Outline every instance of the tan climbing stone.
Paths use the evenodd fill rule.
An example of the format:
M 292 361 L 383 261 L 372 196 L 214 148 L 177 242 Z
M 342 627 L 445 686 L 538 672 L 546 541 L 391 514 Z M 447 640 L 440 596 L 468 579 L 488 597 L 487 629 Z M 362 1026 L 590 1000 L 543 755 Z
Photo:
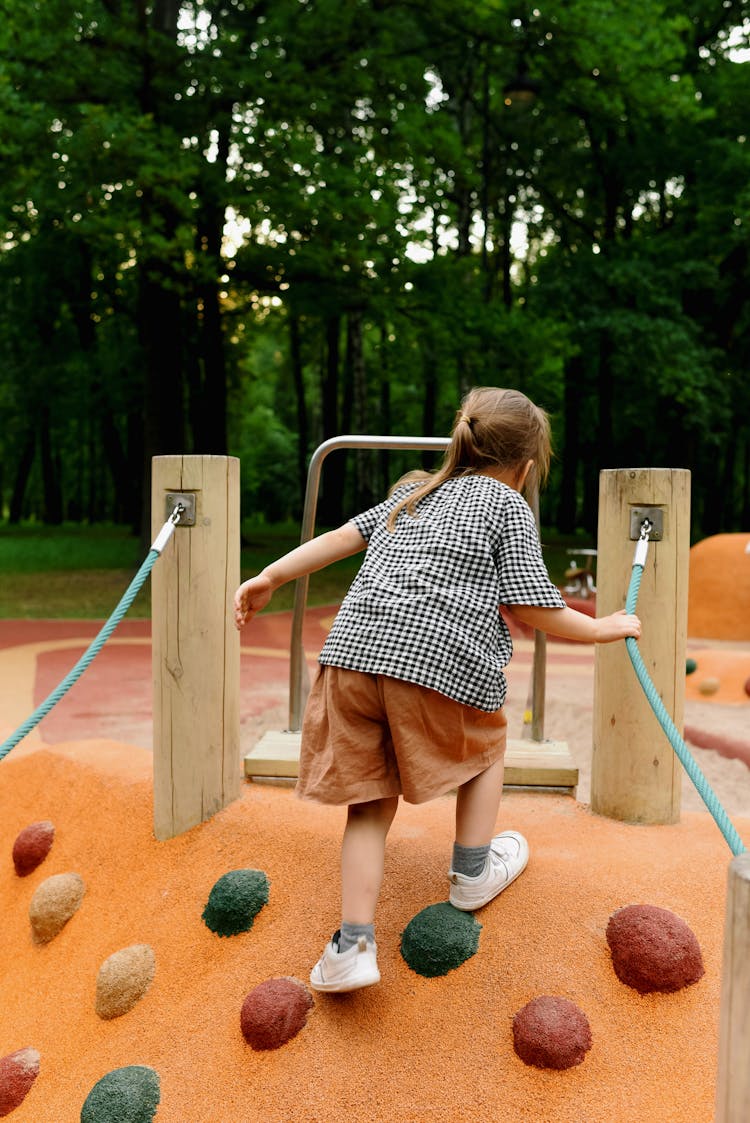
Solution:
M 78 909 L 85 893 L 85 886 L 82 878 L 77 873 L 65 873 L 50 876 L 37 887 L 29 906 L 29 916 L 34 936 L 38 942 L 45 943 L 54 939 Z
M 125 948 L 111 955 L 102 964 L 98 973 L 96 989 L 96 1013 L 104 1020 L 116 1018 L 128 1012 L 144 995 L 150 986 L 155 974 L 155 957 L 152 948 L 145 944 L 137 944 Z

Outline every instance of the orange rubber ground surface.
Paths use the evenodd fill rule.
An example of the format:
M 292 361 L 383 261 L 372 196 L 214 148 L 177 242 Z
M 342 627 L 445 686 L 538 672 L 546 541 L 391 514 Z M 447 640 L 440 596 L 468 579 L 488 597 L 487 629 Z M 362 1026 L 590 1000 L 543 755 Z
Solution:
M 151 830 L 150 753 L 109 741 L 47 748 L 5 759 L 0 776 L 0 887 L 4 905 L 0 939 L 0 1056 L 31 1045 L 41 1053 L 41 1074 L 12 1118 L 20 1123 L 77 1123 L 84 1100 L 96 1081 L 114 1068 L 137 1064 L 154 1067 L 162 1081 L 157 1123 L 332 1123 L 343 1118 L 370 1123 L 424 1122 L 708 1123 L 713 1117 L 725 886 L 730 851 L 708 815 L 686 815 L 676 827 L 632 827 L 594 816 L 568 796 L 511 792 L 504 795 L 500 822 L 525 832 L 533 855 L 524 876 L 476 916 L 482 925 L 478 954 L 443 978 L 425 979 L 409 969 L 399 954 L 399 935 L 418 910 L 445 897 L 453 808 L 450 796 L 419 808 L 401 806 L 392 830 L 378 926 L 382 984 L 350 996 L 317 996 L 308 1023 L 292 1041 L 272 1052 L 253 1052 L 240 1034 L 240 1008 L 247 992 L 270 977 L 293 976 L 304 979 L 338 918 L 336 866 L 342 811 L 302 804 L 287 789 L 247 783 L 240 799 L 207 823 L 170 842 L 155 842 Z M 617 981 L 603 934 L 612 911 L 631 903 L 654 904 L 674 911 L 690 924 L 702 948 L 707 973 L 698 983 L 676 994 L 642 996 Z M 589 1018 L 594 1043 L 581 1066 L 561 1073 L 529 1068 L 513 1052 L 511 1026 L 514 1013 L 540 993 L 572 999 Z M 211 887 L 223 873 L 244 866 L 264 870 L 270 881 L 270 899 L 249 933 L 221 939 L 200 920 Z M 107 956 L 134 943 L 150 943 L 156 955 L 156 978 L 140 1004 L 118 1019 L 104 1023 L 93 1009 L 97 971 Z M 87 889 L 80 909 L 50 944 L 34 944 L 28 918 L 29 900 L 41 880 L 63 871 L 81 874 Z M 40 818 L 55 823 L 55 841 L 45 862 L 27 878 L 16 877 L 10 855 L 17 832 Z M 735 824 L 749 838 L 750 822 Z

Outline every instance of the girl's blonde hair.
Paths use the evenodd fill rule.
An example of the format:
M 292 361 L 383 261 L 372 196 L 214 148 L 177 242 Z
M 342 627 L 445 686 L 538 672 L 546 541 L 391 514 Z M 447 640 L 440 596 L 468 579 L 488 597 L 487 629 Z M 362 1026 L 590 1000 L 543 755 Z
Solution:
M 421 481 L 415 489 L 395 506 L 387 521 L 388 529 L 393 530 L 400 512 L 404 509 L 413 517 L 419 502 L 448 479 L 469 475 L 491 468 L 516 472 L 521 470 L 529 460 L 533 460 L 539 487 L 548 477 L 551 454 L 551 437 L 548 414 L 518 390 L 480 387 L 470 390 L 456 414 L 449 445 L 440 468 L 436 472 L 413 471 L 400 478 L 392 490 L 406 482 Z

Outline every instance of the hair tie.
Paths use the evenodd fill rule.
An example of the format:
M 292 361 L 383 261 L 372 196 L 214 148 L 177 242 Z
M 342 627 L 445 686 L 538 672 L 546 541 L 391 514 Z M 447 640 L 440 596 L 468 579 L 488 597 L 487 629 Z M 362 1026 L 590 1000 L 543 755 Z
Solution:
M 471 429 L 472 425 L 472 418 L 468 415 L 466 413 L 462 413 L 459 418 L 459 422 L 465 422 Z

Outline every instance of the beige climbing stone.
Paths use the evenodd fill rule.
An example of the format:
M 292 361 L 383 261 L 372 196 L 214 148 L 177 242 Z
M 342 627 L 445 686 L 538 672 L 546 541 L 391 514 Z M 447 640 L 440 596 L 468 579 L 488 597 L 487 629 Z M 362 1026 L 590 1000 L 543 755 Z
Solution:
M 85 893 L 85 886 L 82 878 L 77 873 L 65 873 L 50 876 L 37 887 L 29 906 L 29 916 L 34 935 L 37 941 L 44 943 L 54 939 L 78 909 Z
M 136 944 L 125 948 L 111 955 L 102 964 L 98 973 L 96 989 L 96 1013 L 104 1020 L 116 1018 L 128 1012 L 144 995 L 150 986 L 155 974 L 155 957 L 152 948 L 145 944 Z

